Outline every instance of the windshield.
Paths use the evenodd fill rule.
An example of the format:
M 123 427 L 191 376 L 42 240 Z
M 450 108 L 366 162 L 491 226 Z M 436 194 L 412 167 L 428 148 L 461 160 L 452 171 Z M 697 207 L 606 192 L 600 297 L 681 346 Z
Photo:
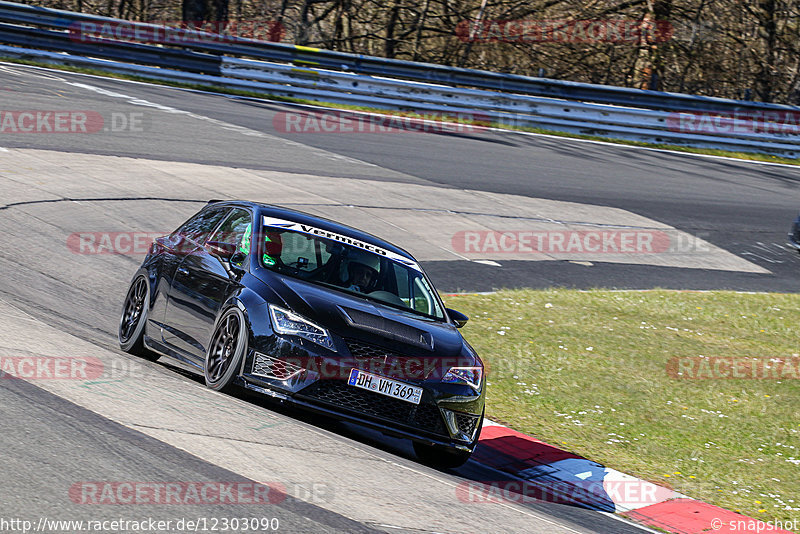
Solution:
M 301 224 L 265 217 L 261 240 L 260 262 L 263 267 L 317 284 L 369 298 L 394 307 L 421 315 L 438 319 L 445 319 L 439 299 L 426 277 L 416 263 L 391 251 L 341 235 Z

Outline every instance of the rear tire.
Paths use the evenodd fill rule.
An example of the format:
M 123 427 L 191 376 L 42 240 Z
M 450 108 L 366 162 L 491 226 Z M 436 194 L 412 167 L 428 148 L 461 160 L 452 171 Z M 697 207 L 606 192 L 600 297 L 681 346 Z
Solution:
M 118 330 L 118 339 L 120 347 L 123 351 L 136 355 L 151 361 L 157 360 L 160 356 L 146 348 L 143 341 L 149 303 L 149 284 L 147 278 L 143 275 L 139 275 L 132 281 L 124 302 Z
M 204 367 L 205 382 L 208 387 L 217 391 L 229 391 L 235 381 L 243 358 L 247 351 L 248 345 L 248 326 L 244 315 L 238 307 L 231 307 L 222 314 L 216 324 L 207 352 Z

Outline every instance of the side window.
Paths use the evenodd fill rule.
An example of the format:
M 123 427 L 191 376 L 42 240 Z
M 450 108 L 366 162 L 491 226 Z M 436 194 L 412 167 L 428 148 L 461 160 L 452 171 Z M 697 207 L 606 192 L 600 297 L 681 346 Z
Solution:
M 393 271 L 393 279 L 396 283 L 397 295 L 404 304 L 413 310 L 437 317 L 442 317 L 443 315 L 433 290 L 423 275 L 405 267 L 400 266 L 396 264 L 392 264 Z
M 431 288 L 428 284 L 424 277 L 420 275 L 415 275 L 412 281 L 413 300 L 412 307 L 416 310 L 434 316 L 442 316 L 441 310 Z
M 408 270 L 394 265 L 392 265 L 395 277 L 397 292 L 398 297 L 409 307 L 413 307 L 411 300 L 411 287 L 409 281 Z
M 247 210 L 235 208 L 209 240 L 230 245 L 232 249 L 240 250 L 249 254 L 250 246 L 250 241 L 252 229 L 251 216 Z
M 241 252 L 246 255 L 249 255 L 251 247 L 252 239 L 252 225 L 247 225 L 245 231 L 237 244 L 237 252 Z
M 198 244 L 204 243 L 208 236 L 214 229 L 228 210 L 223 208 L 212 209 L 204 210 L 192 217 L 170 236 L 175 238 L 180 237 L 190 240 Z

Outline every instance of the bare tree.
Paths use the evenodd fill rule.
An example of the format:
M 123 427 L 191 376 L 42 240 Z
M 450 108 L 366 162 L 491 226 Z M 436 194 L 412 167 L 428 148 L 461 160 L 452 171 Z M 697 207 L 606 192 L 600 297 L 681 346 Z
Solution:
M 219 21 L 227 21 L 229 17 L 229 0 L 182 0 L 182 20 L 186 23 L 204 23 L 210 21 L 218 22 Z M 128 0 L 120 0 L 120 5 Z
M 276 22 L 286 29 L 284 40 L 298 44 L 371 55 L 579 81 L 728 97 L 791 102 L 800 101 L 800 2 L 793 0 L 283 0 L 224 0 L 28 0 L 34 4 L 138 20 L 173 20 L 178 17 L 193 22 L 240 20 Z M 501 35 L 497 38 L 463 35 L 462 29 L 478 20 L 478 28 L 493 24 L 502 28 L 509 27 L 504 21 L 562 28 L 562 33 L 582 28 L 580 21 L 639 26 L 636 39 L 556 39 L 549 35 Z

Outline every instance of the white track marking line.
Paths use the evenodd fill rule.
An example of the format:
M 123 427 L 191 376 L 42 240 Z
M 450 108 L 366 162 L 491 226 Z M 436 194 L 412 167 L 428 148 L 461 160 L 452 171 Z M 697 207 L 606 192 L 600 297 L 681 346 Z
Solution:
M 166 113 L 183 115 L 213 124 L 227 130 L 251 137 L 256 137 L 280 142 L 284 144 L 301 148 L 305 151 L 328 159 L 373 167 L 377 167 L 377 165 L 353 158 L 311 147 L 304 144 L 274 136 L 266 133 L 187 111 L 160 104 L 136 97 L 112 91 L 91 85 L 82 83 L 60 80 L 68 85 L 92 91 L 105 96 L 127 100 L 129 104 L 134 105 L 153 108 Z

